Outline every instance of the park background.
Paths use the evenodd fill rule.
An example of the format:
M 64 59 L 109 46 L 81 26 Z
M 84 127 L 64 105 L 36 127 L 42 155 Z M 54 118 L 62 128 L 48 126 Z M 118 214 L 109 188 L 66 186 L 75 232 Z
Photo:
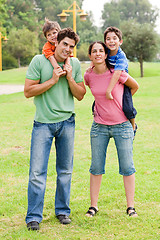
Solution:
M 104 25 L 100 28 L 93 25 L 92 13 L 90 13 L 85 22 L 81 22 L 77 15 L 77 32 L 80 36 L 81 40 L 77 48 L 77 54 L 81 61 L 82 75 L 89 65 L 83 61 L 88 60 L 87 51 L 90 42 L 96 39 L 103 39 L 103 31 L 109 24 L 122 28 L 124 39 L 124 45 L 128 38 L 139 39 L 133 53 L 128 52 L 130 74 L 138 81 L 140 88 L 134 97 L 134 104 L 138 112 L 136 119 L 138 130 L 134 143 L 134 162 L 137 170 L 136 179 L 135 208 L 139 215 L 139 218 L 129 218 L 125 213 L 126 203 L 122 177 L 118 173 L 118 163 L 114 143 L 112 139 L 107 153 L 106 166 L 106 173 L 103 177 L 99 199 L 99 212 L 95 218 L 86 218 L 85 213 L 88 209 L 90 201 L 89 190 L 89 169 L 91 158 L 89 134 L 92 121 L 91 107 L 93 98 L 89 90 L 81 102 L 75 101 L 76 123 L 74 169 L 72 180 L 71 203 L 71 215 L 72 223 L 68 226 L 60 225 L 54 214 L 54 198 L 56 178 L 55 165 L 55 149 L 53 143 L 49 164 L 44 210 L 44 218 L 39 232 L 29 232 L 26 227 L 25 220 L 27 205 L 27 191 L 29 164 L 29 154 L 32 124 L 35 110 L 33 99 L 25 99 L 23 92 L 7 95 L 0 95 L 0 109 L 1 113 L 0 132 L 0 239 L 32 240 L 41 239 L 63 239 L 79 239 L 83 240 L 92 239 L 103 239 L 130 240 L 134 239 L 155 240 L 160 239 L 160 187 L 160 145 L 159 141 L 160 131 L 160 88 L 159 35 L 156 31 L 155 24 L 158 9 L 154 9 L 147 0 L 140 1 L 136 0 L 131 1 L 119 0 L 104 4 Z M 0 15 L 1 31 L 9 39 L 7 43 L 2 42 L 3 64 L 4 69 L 0 74 L 0 84 L 24 84 L 27 66 L 34 54 L 40 53 L 45 40 L 42 33 L 42 28 L 44 21 L 44 17 L 58 21 L 62 27 L 68 26 L 72 27 L 72 16 L 69 17 L 66 23 L 61 23 L 57 15 L 64 9 L 71 5 L 73 1 L 34 1 L 0 0 Z M 147 51 L 154 54 L 149 57 L 143 56 L 143 78 L 141 75 L 140 62 L 138 58 L 138 46 L 144 54 Z M 126 9 L 130 9 L 128 19 L 122 20 Z M 17 46 L 17 53 L 25 52 L 25 55 L 15 55 L 13 49 Z M 77 1 L 78 5 L 82 6 L 83 1 Z M 149 43 L 146 51 L 145 45 Z M 20 42 L 16 46 L 16 40 Z M 137 55 L 133 54 L 137 49 Z M 11 66 L 12 61 L 16 64 Z M 118 13 L 121 8 L 121 14 Z
M 143 61 L 160 61 L 160 34 L 157 30 L 157 21 L 160 15 L 160 10 L 148 0 L 111 0 L 110 2 L 106 1 L 101 12 L 101 23 L 98 27 L 94 20 L 92 11 L 88 11 L 86 21 L 82 21 L 79 14 L 83 12 L 77 12 L 76 17 L 76 31 L 80 37 L 80 41 L 77 47 L 77 56 L 81 62 L 88 60 L 88 46 L 92 41 L 99 40 L 103 40 L 103 34 L 105 29 L 109 26 L 115 26 L 121 29 L 123 34 L 123 41 L 122 48 L 130 61 L 137 61 L 140 65 L 140 74 L 143 78 Z M 42 48 L 46 40 L 42 32 L 42 28 L 44 23 L 45 17 L 53 21 L 57 21 L 62 28 L 70 26 L 72 28 L 74 20 L 72 12 L 64 12 L 68 14 L 67 21 L 61 23 L 59 15 L 64 10 L 73 9 L 73 3 L 76 3 L 77 10 L 81 10 L 86 1 L 82 0 L 75 1 L 71 0 L 49 0 L 45 1 L 41 0 L 0 0 L 0 31 L 3 36 L 7 36 L 8 41 L 2 41 L 2 62 L 3 70 L 28 65 L 33 55 L 38 54 L 42 52 Z M 97 13 L 98 9 L 98 2 L 97 5 Z

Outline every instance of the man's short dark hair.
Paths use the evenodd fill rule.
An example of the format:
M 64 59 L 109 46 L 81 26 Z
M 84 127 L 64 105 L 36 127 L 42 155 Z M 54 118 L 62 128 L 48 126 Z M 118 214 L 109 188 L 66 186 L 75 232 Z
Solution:
M 104 32 L 104 43 L 106 41 L 106 37 L 109 32 L 114 32 L 118 37 L 121 42 L 122 38 L 122 34 L 121 30 L 115 27 L 110 26 L 110 27 L 107 28 Z
M 57 39 L 58 43 L 59 43 L 66 37 L 67 37 L 74 40 L 75 41 L 75 45 L 79 42 L 80 38 L 79 37 L 73 30 L 74 29 L 69 28 L 66 28 L 62 29 L 62 30 L 58 32 Z

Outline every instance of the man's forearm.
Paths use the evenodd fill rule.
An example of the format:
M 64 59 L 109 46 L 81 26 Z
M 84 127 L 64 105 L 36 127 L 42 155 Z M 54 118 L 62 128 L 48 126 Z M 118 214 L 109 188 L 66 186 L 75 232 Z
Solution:
M 81 101 L 83 98 L 86 92 L 86 90 L 83 82 L 79 83 L 76 83 L 74 79 L 72 77 L 69 81 L 68 79 L 68 83 L 73 96 L 76 98 L 77 98 L 77 100 Z
M 44 81 L 46 82 L 40 84 L 39 81 L 29 80 L 31 79 L 26 79 L 25 83 L 24 92 L 25 97 L 28 98 L 36 96 L 41 94 L 45 92 L 51 88 L 54 84 L 53 85 L 53 81 L 54 80 L 50 79 L 48 81 Z
M 59 65 L 59 67 L 53 70 L 53 73 L 52 78 L 40 84 L 40 80 L 34 81 L 35 80 L 26 79 L 25 83 L 24 92 L 25 97 L 29 98 L 35 96 L 39 95 L 47 91 L 48 90 L 59 81 L 59 78 L 60 76 L 63 72 L 62 68 Z

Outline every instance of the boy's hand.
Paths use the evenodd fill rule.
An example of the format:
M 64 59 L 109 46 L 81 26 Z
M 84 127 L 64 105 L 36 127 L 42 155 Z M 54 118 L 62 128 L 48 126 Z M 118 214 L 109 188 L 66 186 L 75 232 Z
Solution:
M 86 72 L 90 73 L 92 70 L 94 68 L 90 66 L 90 67 L 86 69 Z
M 112 96 L 111 92 L 108 92 L 107 90 L 106 94 L 106 98 L 109 100 L 113 100 L 113 96 Z
M 60 77 L 67 75 L 66 74 L 66 70 L 65 72 L 63 68 L 63 72 Z

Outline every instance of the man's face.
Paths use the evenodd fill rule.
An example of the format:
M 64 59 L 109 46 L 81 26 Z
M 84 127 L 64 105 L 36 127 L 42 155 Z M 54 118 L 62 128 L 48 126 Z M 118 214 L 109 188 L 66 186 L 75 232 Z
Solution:
M 111 52 L 115 52 L 116 54 L 116 50 L 117 52 L 120 45 L 121 45 L 123 41 L 121 39 L 120 41 L 118 37 L 114 32 L 111 32 L 107 33 L 105 41 L 105 43 L 108 49 L 110 49 Z
M 75 40 L 71 39 L 67 37 L 66 37 L 59 43 L 57 42 L 56 44 L 55 57 L 58 62 L 62 62 L 68 58 L 73 52 L 73 51 L 75 44 Z

